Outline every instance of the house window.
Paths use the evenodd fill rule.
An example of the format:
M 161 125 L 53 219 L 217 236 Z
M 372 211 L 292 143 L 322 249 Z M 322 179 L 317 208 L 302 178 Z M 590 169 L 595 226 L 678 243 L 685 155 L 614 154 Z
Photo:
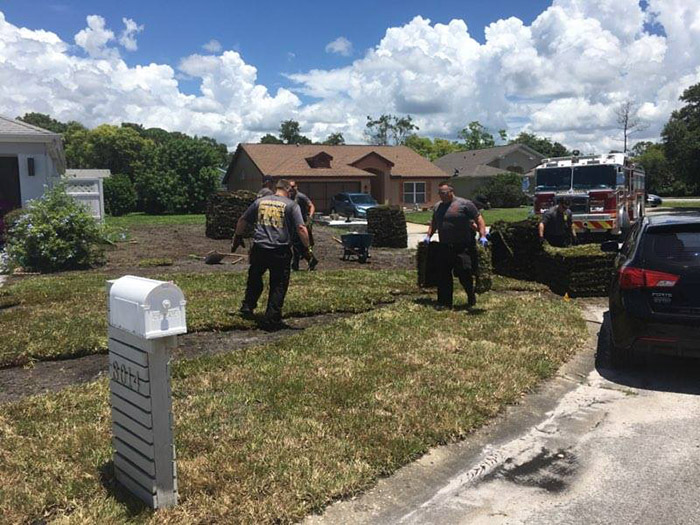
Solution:
M 403 202 L 406 204 L 422 204 L 426 202 L 426 186 L 425 182 L 404 182 L 403 189 Z

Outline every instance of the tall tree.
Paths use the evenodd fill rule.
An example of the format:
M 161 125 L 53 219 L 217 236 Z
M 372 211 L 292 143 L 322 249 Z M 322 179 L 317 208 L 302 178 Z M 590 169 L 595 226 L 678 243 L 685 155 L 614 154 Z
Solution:
M 511 144 L 516 143 L 526 145 L 545 156 L 546 157 L 558 157 L 571 155 L 571 152 L 559 142 L 554 142 L 550 139 L 545 137 L 540 137 L 532 133 L 526 132 L 521 132 L 516 138 L 510 141 Z
M 65 133 L 68 127 L 67 124 L 59 121 L 46 114 L 41 113 L 31 112 L 32 113 L 27 113 L 22 117 L 17 117 L 17 119 L 27 123 L 55 133 Z
M 649 126 L 637 116 L 639 105 L 631 101 L 626 101 L 622 103 L 614 110 L 618 127 L 623 133 L 623 153 L 627 152 L 628 141 L 630 136 L 635 133 L 645 130 Z
M 345 140 L 341 132 L 337 132 L 329 135 L 323 142 L 324 145 L 345 145 Z
M 391 132 L 392 121 L 392 116 L 388 114 L 383 114 L 378 118 L 374 120 L 371 116 L 367 116 L 366 129 L 366 134 L 371 144 L 378 145 L 388 145 Z
M 260 142 L 262 144 L 283 144 L 283 141 L 277 137 L 269 133 L 261 137 Z
M 431 139 L 427 137 L 422 137 L 416 134 L 412 134 L 405 140 L 405 145 L 415 151 L 422 156 L 432 161 L 450 153 L 463 149 L 458 143 L 440 138 Z
M 418 126 L 413 123 L 411 115 L 397 116 L 389 114 L 383 114 L 375 120 L 370 116 L 367 117 L 366 130 L 366 134 L 371 144 L 380 145 L 403 145 L 414 130 L 419 130 Z
M 472 121 L 468 126 L 460 131 L 458 135 L 464 142 L 463 146 L 467 150 L 471 150 L 495 147 L 495 141 L 493 136 L 479 121 Z
M 693 190 L 697 192 L 700 188 L 700 82 L 685 90 L 680 99 L 685 105 L 672 113 L 671 118 L 662 131 L 662 139 L 666 156 L 673 172 Z
M 299 122 L 290 119 L 290 120 L 281 121 L 279 138 L 286 144 L 311 144 L 311 140 L 305 136 L 301 135 Z

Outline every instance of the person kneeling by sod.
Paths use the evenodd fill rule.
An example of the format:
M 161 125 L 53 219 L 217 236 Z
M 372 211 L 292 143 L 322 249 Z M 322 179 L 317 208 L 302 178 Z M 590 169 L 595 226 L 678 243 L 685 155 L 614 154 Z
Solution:
M 250 224 L 255 224 L 252 247 L 249 256 L 250 263 L 245 296 L 239 311 L 243 317 L 252 317 L 263 289 L 263 276 L 266 271 L 270 272 L 270 288 L 267 306 L 262 328 L 274 330 L 283 327 L 282 318 L 282 309 L 290 278 L 291 246 L 296 232 L 306 252 L 304 257 L 310 260 L 308 232 L 303 221 L 299 205 L 289 198 L 290 183 L 282 178 L 276 183 L 276 194 L 259 198 L 246 210 L 237 223 L 232 246 L 232 253 L 242 244 L 242 236 Z
M 453 304 L 453 272 L 457 276 L 467 295 L 469 308 L 476 304 L 476 296 L 474 286 L 474 263 L 476 259 L 476 241 L 473 230 L 478 230 L 480 244 L 486 248 L 488 244 L 485 221 L 477 208 L 472 201 L 454 195 L 454 189 L 449 183 L 442 183 L 439 187 L 440 202 L 434 205 L 432 219 L 424 242 L 429 243 L 433 234 L 437 231 L 439 235 L 438 250 L 436 256 L 438 299 L 438 308 L 451 308 Z

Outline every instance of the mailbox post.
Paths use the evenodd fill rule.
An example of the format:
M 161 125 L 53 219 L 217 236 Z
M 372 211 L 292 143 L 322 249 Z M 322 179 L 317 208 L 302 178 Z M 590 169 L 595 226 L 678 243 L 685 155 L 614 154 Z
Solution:
M 181 290 L 171 283 L 133 276 L 126 276 L 108 283 L 108 319 L 110 392 L 114 453 L 113 457 L 115 477 L 119 483 L 154 509 L 177 505 L 177 477 L 176 473 L 169 363 L 171 349 L 175 347 L 178 334 L 186 333 L 185 301 Z

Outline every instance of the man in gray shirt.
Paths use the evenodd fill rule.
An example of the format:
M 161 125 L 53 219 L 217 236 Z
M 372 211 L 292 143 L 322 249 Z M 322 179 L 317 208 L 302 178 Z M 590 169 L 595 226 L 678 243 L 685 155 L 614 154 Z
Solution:
M 429 243 L 432 235 L 437 231 L 439 235 L 439 242 L 435 256 L 435 262 L 437 269 L 438 308 L 451 308 L 453 304 L 453 273 L 459 280 L 467 294 L 469 307 L 476 305 L 473 276 L 473 262 L 476 258 L 476 245 L 474 235 L 476 229 L 479 234 L 479 242 L 485 247 L 488 243 L 486 236 L 486 225 L 479 211 L 471 201 L 455 196 L 453 187 L 446 182 L 439 186 L 440 202 L 436 203 L 433 209 L 433 216 L 424 242 Z
M 303 221 L 299 206 L 288 197 L 290 186 L 288 181 L 281 179 L 276 183 L 276 194 L 259 198 L 246 210 L 237 223 L 233 246 L 237 246 L 237 237 L 243 235 L 250 224 L 255 224 L 252 247 L 249 256 L 250 265 L 245 296 L 239 313 L 245 317 L 252 317 L 263 289 L 263 276 L 266 271 L 270 271 L 269 294 L 266 312 L 262 323 L 264 328 L 274 330 L 282 327 L 282 309 L 289 283 L 290 275 L 291 245 L 296 232 L 304 248 L 308 250 L 309 242 L 308 233 Z
M 274 179 L 270 176 L 263 176 L 263 187 L 259 191 L 255 197 L 260 198 L 266 196 L 274 195 L 276 193 L 273 189 L 275 186 Z
M 304 223 L 307 228 L 309 239 L 309 247 L 308 252 L 311 256 L 308 260 L 309 270 L 314 270 L 318 263 L 318 259 L 313 255 L 312 250 L 314 244 L 311 221 L 315 210 L 315 206 L 309 197 L 305 194 L 299 191 L 294 180 L 289 180 L 290 186 L 289 198 L 293 200 L 299 205 Z M 305 250 L 297 234 L 293 242 L 293 247 L 292 270 L 298 271 L 300 258 L 304 256 Z

